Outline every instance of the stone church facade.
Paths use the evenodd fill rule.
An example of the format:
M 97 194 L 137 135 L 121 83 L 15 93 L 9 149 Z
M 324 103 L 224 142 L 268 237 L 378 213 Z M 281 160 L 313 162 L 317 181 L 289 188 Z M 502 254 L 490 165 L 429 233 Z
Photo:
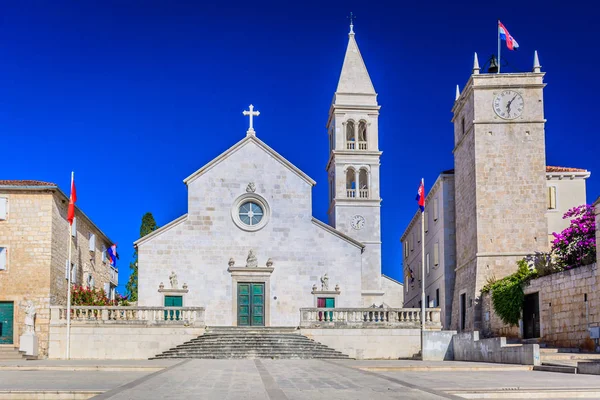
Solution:
M 327 166 L 330 192 L 329 225 L 312 217 L 312 179 L 259 139 L 251 125 L 243 139 L 184 180 L 188 190 L 188 213 L 136 242 L 139 258 L 139 306 L 201 306 L 206 308 L 206 324 L 216 326 L 256 325 L 265 326 L 298 326 L 301 307 L 362 307 L 374 305 L 400 307 L 403 291 L 401 283 L 385 278 L 382 287 L 380 217 L 378 129 L 377 122 L 379 111 L 375 92 L 351 29 L 342 70 L 327 124 L 330 147 L 330 158 Z M 254 116 L 252 109 L 244 115 Z

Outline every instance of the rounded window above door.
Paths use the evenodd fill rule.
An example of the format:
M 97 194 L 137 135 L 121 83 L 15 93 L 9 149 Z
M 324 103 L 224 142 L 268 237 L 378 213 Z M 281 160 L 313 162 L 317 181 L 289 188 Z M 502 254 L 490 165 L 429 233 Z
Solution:
M 236 226 L 245 231 L 257 231 L 263 228 L 268 222 L 270 215 L 270 207 L 264 198 L 254 193 L 246 193 L 236 199 L 231 210 L 232 219 Z

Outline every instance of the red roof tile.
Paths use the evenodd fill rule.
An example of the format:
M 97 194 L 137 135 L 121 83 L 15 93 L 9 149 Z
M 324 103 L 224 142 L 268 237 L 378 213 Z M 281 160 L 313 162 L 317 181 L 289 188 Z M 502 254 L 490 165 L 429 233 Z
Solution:
M 587 170 L 583 169 L 554 166 L 546 166 L 546 172 L 588 172 Z
M 42 187 L 53 186 L 53 187 L 58 186 L 54 183 L 35 180 L 0 180 L 0 186 L 38 186 Z

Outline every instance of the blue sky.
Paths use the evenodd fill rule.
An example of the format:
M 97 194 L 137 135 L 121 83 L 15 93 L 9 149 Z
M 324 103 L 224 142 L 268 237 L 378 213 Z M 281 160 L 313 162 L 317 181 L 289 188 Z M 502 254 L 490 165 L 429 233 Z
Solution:
M 572 1 L 558 8 L 545 1 L 519 2 L 518 7 L 507 7 L 497 2 L 303 2 L 293 6 L 291 2 L 109 1 L 0 1 L 0 138 L 2 142 L 1 179 L 35 179 L 56 182 L 68 193 L 70 171 L 75 169 L 79 206 L 119 245 L 121 293 L 128 276 L 133 242 L 137 237 L 142 214 L 150 210 L 160 226 L 187 212 L 186 188 L 182 180 L 244 136 L 248 121 L 240 113 L 252 102 L 261 113 L 254 124 L 259 137 L 318 182 L 313 191 L 313 214 L 325 222 L 328 203 L 326 165 L 329 150 L 325 124 L 346 49 L 349 11 L 356 13 L 356 37 L 381 103 L 380 129 L 382 206 L 383 272 L 402 281 L 400 236 L 416 209 L 414 197 L 421 176 L 431 184 L 442 170 L 453 168 L 451 111 L 456 83 L 463 87 L 469 77 L 474 50 L 478 52 L 482 65 L 496 49 L 496 21 L 499 17 L 520 44 L 520 51 L 506 54 L 504 72 L 531 71 L 533 51 L 538 50 L 548 86 L 545 90 L 547 164 L 590 169 L 588 203 L 600 195 L 597 115 L 598 81 L 594 69 L 600 64 L 597 17 L 586 2 Z

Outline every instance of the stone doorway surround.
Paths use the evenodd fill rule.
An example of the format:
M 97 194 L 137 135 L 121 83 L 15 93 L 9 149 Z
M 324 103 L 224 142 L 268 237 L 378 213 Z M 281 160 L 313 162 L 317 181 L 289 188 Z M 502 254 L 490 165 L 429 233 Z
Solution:
M 270 324 L 270 278 L 274 268 L 270 266 L 266 267 L 237 267 L 230 265 L 227 271 L 231 273 L 232 283 L 232 326 L 237 326 L 238 294 L 237 288 L 239 283 L 264 283 L 264 326 L 269 328 Z

